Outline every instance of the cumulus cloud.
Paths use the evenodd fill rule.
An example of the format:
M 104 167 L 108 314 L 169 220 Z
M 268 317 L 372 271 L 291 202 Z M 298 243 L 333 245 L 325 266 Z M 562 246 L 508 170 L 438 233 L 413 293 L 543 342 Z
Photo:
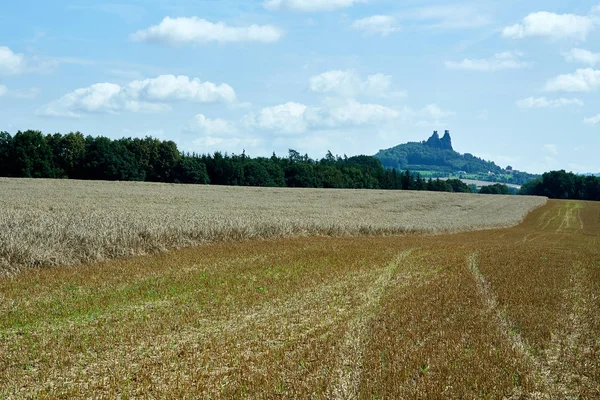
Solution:
M 346 96 L 354 96 L 363 83 L 357 73 L 351 71 L 333 70 L 311 77 L 309 83 L 309 87 L 311 91 L 319 93 L 333 93 Z
M 589 65 L 594 67 L 600 60 L 600 53 L 594 53 L 588 50 L 579 48 L 575 48 L 563 54 L 565 58 L 568 62 L 576 62 Z
M 519 100 L 517 102 L 517 106 L 521 108 L 558 108 L 568 106 L 582 106 L 585 104 L 580 99 L 572 98 L 573 99 L 566 98 L 562 98 L 554 99 L 550 100 L 545 97 L 533 98 L 535 97 L 530 97 L 525 99 Z
M 0 74 L 4 74 L 9 75 L 19 74 L 24 72 L 26 68 L 26 63 L 24 54 L 17 54 L 13 52 L 10 48 L 4 46 L 0 46 Z
M 0 97 L 1 97 L 7 94 L 8 90 L 8 88 L 4 85 L 0 84 Z
M 352 25 L 352 28 L 363 31 L 368 34 L 378 34 L 384 37 L 399 30 L 399 29 L 396 25 L 396 20 L 394 17 L 385 15 L 376 15 L 374 16 L 368 17 L 354 21 Z
M 258 114 L 251 113 L 244 117 L 243 124 L 247 127 L 252 127 L 289 134 L 300 134 L 312 129 L 337 128 L 351 126 L 357 126 L 372 125 L 396 119 L 402 115 L 401 111 L 377 104 L 363 104 L 351 99 L 332 106 L 315 107 L 292 102 L 276 106 L 263 108 Z
M 354 100 L 348 100 L 346 103 L 326 110 L 320 109 L 316 111 L 317 117 L 316 122 L 324 124 L 331 127 L 351 125 L 369 125 L 391 120 L 398 118 L 401 114 L 399 111 L 379 104 L 366 104 L 360 103 Z
M 449 61 L 445 62 L 446 67 L 450 69 L 472 70 L 477 71 L 493 71 L 509 69 L 517 69 L 529 67 L 532 64 L 521 60 L 523 54 L 515 52 L 502 52 L 494 55 L 493 57 L 485 59 L 465 59 L 459 62 Z
M 206 103 L 215 102 L 234 102 L 236 98 L 234 90 L 227 84 L 216 85 L 210 82 L 203 82 L 198 79 L 191 79 L 186 76 L 163 75 L 156 78 L 133 81 L 124 87 L 113 83 L 98 83 L 85 88 L 81 88 L 67 94 L 56 100 L 39 110 L 38 114 L 47 116 L 80 117 L 85 114 L 96 113 L 116 113 L 121 111 L 140 112 L 159 112 L 171 109 L 166 102 L 185 101 Z
M 357 72 L 350 70 L 332 70 L 312 77 L 310 78 L 309 85 L 310 90 L 316 93 L 333 94 L 348 97 L 354 97 L 360 95 L 387 97 L 397 97 L 407 95 L 403 92 L 396 92 L 392 91 L 392 77 L 388 75 L 380 74 L 369 75 L 364 81 Z
M 574 73 L 561 75 L 557 76 L 546 83 L 545 88 L 546 91 L 584 92 L 590 92 L 600 88 L 600 70 L 596 70 L 589 68 L 584 69 L 577 69 Z
M 193 135 L 192 147 L 204 151 L 210 150 L 215 151 L 222 151 L 227 150 L 234 151 L 238 151 L 242 149 L 254 148 L 261 142 L 260 138 L 252 136 L 240 131 L 237 123 L 218 118 L 212 119 L 200 113 L 194 116 L 185 130 L 187 134 Z
M 596 124 L 600 123 L 600 114 L 597 115 L 593 117 L 587 118 L 584 119 L 584 123 L 588 125 L 598 125 Z
M 307 130 L 308 126 L 308 122 L 306 112 L 308 108 L 306 105 L 294 102 L 290 102 L 283 104 L 264 108 L 256 114 L 252 113 L 245 116 L 243 120 L 243 124 L 248 127 L 256 127 L 267 130 L 277 131 L 289 134 L 301 133 Z
M 223 119 L 211 119 L 202 114 L 197 114 L 193 119 L 191 124 L 193 130 L 198 130 L 209 135 L 229 135 L 237 133 L 237 128 L 232 124 L 230 122 Z
M 572 14 L 558 14 L 543 11 L 529 14 L 519 23 L 504 28 L 502 34 L 504 37 L 512 39 L 521 39 L 529 37 L 546 37 L 554 39 L 564 39 L 568 38 L 584 41 L 598 23 L 598 18 L 592 15 L 588 16 L 584 16 Z
M 140 30 L 131 35 L 132 40 L 140 42 L 161 43 L 171 45 L 177 45 L 190 43 L 199 44 L 204 44 L 210 42 L 230 43 L 231 42 L 252 42 L 271 43 L 276 42 L 283 36 L 283 31 L 275 26 L 267 25 L 254 25 L 243 27 L 238 27 L 230 26 L 222 22 L 215 23 L 196 17 L 183 17 L 177 18 L 165 17 L 160 24 L 149 27 L 150 28 Z
M 87 113 L 95 113 L 104 112 L 115 113 L 123 110 L 134 111 L 142 111 L 147 108 L 151 111 L 151 104 L 133 101 L 126 96 L 123 89 L 120 85 L 109 83 L 98 83 L 86 88 L 81 88 L 67 94 L 38 111 L 39 115 L 54 117 L 66 117 L 77 118 Z
M 236 100 L 236 94 L 232 87 L 226 84 L 222 84 L 218 85 L 211 82 L 203 82 L 197 78 L 191 79 L 186 76 L 162 75 L 157 78 L 133 81 L 127 87 L 128 94 L 135 99 L 141 98 L 159 101 L 174 101 L 172 100 L 199 102 L 207 103 L 212 102 L 224 102 L 231 103 Z
M 20 53 L 16 53 L 6 46 L 0 46 L 0 75 L 18 75 L 28 73 L 44 73 L 51 72 L 63 64 L 68 64 L 89 65 L 94 63 L 90 61 L 74 58 L 46 57 L 40 57 L 32 54 L 27 55 Z
M 331 11 L 351 7 L 356 4 L 363 3 L 367 3 L 368 0 L 265 0 L 263 3 L 264 8 L 271 11 L 277 11 L 286 10 L 298 12 L 318 12 Z

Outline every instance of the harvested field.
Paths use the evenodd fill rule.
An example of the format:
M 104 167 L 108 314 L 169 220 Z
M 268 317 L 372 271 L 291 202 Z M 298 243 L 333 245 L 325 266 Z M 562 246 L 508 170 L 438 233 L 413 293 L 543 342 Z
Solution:
M 447 233 L 516 225 L 531 209 L 546 203 L 544 198 L 489 196 L 439 193 L 380 191 L 257 188 L 171 185 L 164 184 L 15 179 L 0 179 L 0 274 L 12 273 L 30 267 L 68 265 L 161 252 L 170 249 L 212 242 L 318 235 L 340 236 Z
M 272 398 L 440 399 L 444 398 L 529 399 L 596 399 L 600 397 L 600 203 L 552 201 L 530 213 L 520 225 L 510 228 L 434 236 L 342 237 L 308 237 L 212 244 L 149 256 L 108 261 L 88 266 L 29 270 L 0 280 L 0 398 Z

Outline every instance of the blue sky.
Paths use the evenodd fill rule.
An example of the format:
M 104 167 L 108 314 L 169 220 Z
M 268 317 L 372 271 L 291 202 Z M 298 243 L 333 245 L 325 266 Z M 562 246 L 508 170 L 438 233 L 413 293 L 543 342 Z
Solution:
M 319 159 L 330 149 L 334 154 L 370 154 L 403 142 L 424 140 L 435 130 L 451 129 L 455 149 L 531 172 L 565 169 L 577 172 L 600 172 L 600 44 L 600 5 L 597 1 L 495 1 L 287 0 L 147 0 L 141 1 L 49 0 L 41 1 L 25 0 L 0 4 L 0 131 L 38 129 L 47 133 L 77 131 L 114 138 L 152 136 L 175 141 L 182 150 L 204 153 L 218 150 L 253 155 L 286 154 L 290 147 Z

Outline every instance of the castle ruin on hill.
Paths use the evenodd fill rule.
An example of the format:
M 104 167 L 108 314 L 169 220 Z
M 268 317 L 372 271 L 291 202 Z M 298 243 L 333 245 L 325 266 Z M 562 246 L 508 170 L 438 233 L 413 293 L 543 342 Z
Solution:
M 434 131 L 432 136 L 428 140 L 422 143 L 428 146 L 445 150 L 453 150 L 451 138 L 449 130 L 445 130 L 444 136 L 441 139 L 439 136 L 438 131 Z

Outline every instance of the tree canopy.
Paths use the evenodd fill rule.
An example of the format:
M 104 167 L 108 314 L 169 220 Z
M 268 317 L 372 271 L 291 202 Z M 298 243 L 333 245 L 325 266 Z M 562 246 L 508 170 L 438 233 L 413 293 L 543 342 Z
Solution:
M 530 182 L 522 186 L 519 194 L 545 196 L 551 198 L 561 199 L 590 200 L 600 201 L 600 178 L 593 176 L 582 176 L 561 170 L 544 173 L 541 178 Z
M 287 187 L 410 190 L 419 190 L 472 193 L 473 189 L 458 179 L 442 180 L 425 179 L 418 173 L 405 170 L 385 168 L 381 160 L 375 157 L 363 155 L 350 157 L 335 155 L 330 151 L 321 159 L 313 159 L 290 148 L 286 157 L 251 157 L 245 154 L 231 154 L 216 152 L 212 154 L 201 154 L 180 152 L 175 143 L 151 138 L 125 138 L 114 140 L 103 136 L 93 137 L 74 132 L 63 135 L 59 133 L 45 135 L 38 131 L 29 130 L 11 135 L 7 132 L 0 132 L 0 177 L 50 178 L 70 178 L 74 179 L 167 182 L 171 183 Z M 579 176 L 563 171 L 554 171 L 545 174 L 539 179 L 524 185 L 519 194 L 547 196 L 553 198 L 595 200 L 600 200 L 600 178 L 589 176 Z M 497 184 L 481 188 L 480 193 L 495 194 L 511 194 L 506 185 Z

